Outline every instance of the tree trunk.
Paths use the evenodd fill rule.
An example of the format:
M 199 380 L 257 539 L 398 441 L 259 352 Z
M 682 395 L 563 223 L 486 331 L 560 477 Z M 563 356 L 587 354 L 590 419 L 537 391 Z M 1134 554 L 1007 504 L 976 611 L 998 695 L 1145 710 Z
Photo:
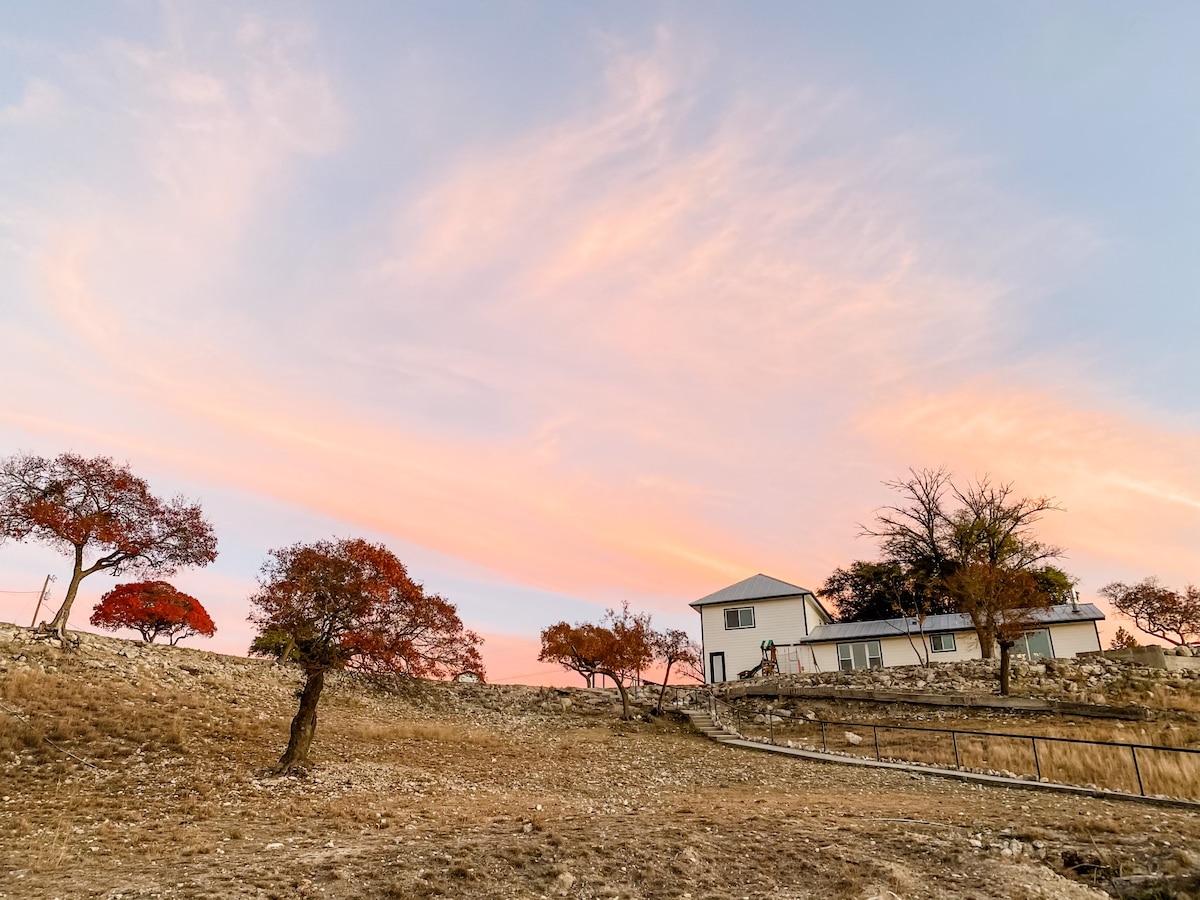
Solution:
M 1000 694 L 1008 697 L 1010 690 L 1011 651 L 1015 642 L 999 640 L 1000 652 Z
M 672 663 L 668 658 L 667 666 L 663 678 L 663 682 L 661 686 L 659 695 L 655 710 L 656 715 L 662 715 L 662 704 Z
M 980 644 L 981 658 L 990 660 L 994 658 L 995 639 L 993 634 L 986 629 L 976 629 L 977 636 Z
M 276 774 L 284 774 L 296 768 L 308 766 L 309 760 L 309 752 L 317 724 L 317 706 L 324 683 L 324 670 L 308 674 L 300 699 L 299 709 L 291 723 L 289 743 L 275 770 Z
M 623 710 L 622 717 L 623 720 L 628 720 L 632 718 L 629 696 L 622 679 L 610 670 L 602 670 L 597 674 L 606 675 L 612 679 L 618 690 L 622 703 Z
M 56 633 L 61 638 L 65 637 L 66 629 L 70 611 L 77 594 L 81 582 L 84 576 L 83 567 L 83 549 L 80 545 L 75 547 L 75 558 L 72 575 L 64 600 L 46 630 Z
M 295 640 L 294 635 L 289 634 L 287 642 L 276 663 L 276 664 L 281 666 L 286 664 L 295 648 Z

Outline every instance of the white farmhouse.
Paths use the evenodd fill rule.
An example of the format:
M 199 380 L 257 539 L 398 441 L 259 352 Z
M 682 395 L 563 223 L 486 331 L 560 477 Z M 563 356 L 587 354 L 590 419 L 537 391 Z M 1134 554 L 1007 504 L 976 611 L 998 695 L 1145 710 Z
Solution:
M 927 652 L 932 662 L 982 658 L 979 642 L 968 616 L 961 614 L 928 616 L 923 623 L 903 618 L 838 624 L 810 590 L 759 574 L 690 603 L 701 614 L 701 634 L 707 683 L 737 679 L 741 674 L 755 672 L 765 656 L 773 659 L 781 673 L 820 672 L 918 664 Z M 1080 653 L 1101 650 L 1097 624 L 1105 616 L 1095 605 L 1071 603 L 1032 612 L 1037 626 L 1021 638 L 1013 653 L 1028 657 L 1073 657 Z
M 690 603 L 701 614 L 701 634 L 706 681 L 710 683 L 736 679 L 740 673 L 753 670 L 762 662 L 764 645 L 773 640 L 781 673 L 794 673 L 813 670 L 801 660 L 803 641 L 816 627 L 833 623 L 833 618 L 810 590 L 762 574 L 758 574 Z

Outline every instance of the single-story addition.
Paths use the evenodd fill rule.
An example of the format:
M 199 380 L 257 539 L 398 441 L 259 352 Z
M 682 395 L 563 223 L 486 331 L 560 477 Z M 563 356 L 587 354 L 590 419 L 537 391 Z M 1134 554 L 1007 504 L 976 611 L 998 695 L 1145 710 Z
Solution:
M 759 574 L 690 603 L 701 614 L 701 633 L 706 682 L 711 683 L 735 679 L 741 675 L 757 673 L 765 659 L 781 673 L 820 672 L 918 664 L 927 650 L 931 662 L 982 658 L 979 641 L 968 616 L 961 614 L 928 616 L 921 627 L 915 619 L 902 618 L 838 624 L 810 590 Z M 1105 616 L 1095 605 L 1071 603 L 1031 612 L 1036 626 L 1018 641 L 1013 654 L 1029 657 L 1073 657 L 1080 653 L 1101 650 L 1097 624 Z

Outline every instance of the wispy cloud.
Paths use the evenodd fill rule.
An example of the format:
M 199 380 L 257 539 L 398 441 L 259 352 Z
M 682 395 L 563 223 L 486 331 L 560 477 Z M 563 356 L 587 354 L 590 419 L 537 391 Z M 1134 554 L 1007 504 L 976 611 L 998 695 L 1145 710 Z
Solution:
M 62 109 L 62 95 L 60 90 L 50 82 L 33 77 L 26 84 L 22 95 L 16 102 L 0 107 L 0 127 L 25 125 L 48 122 L 57 117 Z
M 877 409 L 863 419 L 863 430 L 896 452 L 937 463 L 944 461 L 968 477 L 985 473 L 1016 482 L 1020 493 L 1055 495 L 1067 512 L 1046 517 L 1045 532 L 1069 549 L 1068 567 L 1083 565 L 1094 577 L 1084 588 L 1093 592 L 1111 578 L 1138 578 L 1153 574 L 1181 582 L 1195 578 L 1200 542 L 1200 432 L 1185 426 L 1174 429 L 1115 410 L 1096 409 L 1066 401 L 1053 390 L 1004 386 L 982 379 L 952 391 L 908 397 L 902 402 Z
M 881 499 L 878 482 L 912 465 L 946 463 L 1062 495 L 1072 510 L 1060 537 L 1099 573 L 1116 562 L 1180 573 L 1194 557 L 1197 436 L 1088 405 L 1088 391 L 1053 393 L 1018 377 L 999 386 L 978 374 L 1003 368 L 1019 341 L 1020 297 L 1070 275 L 1104 240 L 1090 224 L 1005 190 L 993 163 L 932 129 L 898 128 L 869 98 L 844 87 L 777 79 L 734 93 L 711 90 L 729 74 L 664 28 L 642 47 L 606 42 L 602 77 L 580 87 L 574 109 L 532 127 L 448 152 L 414 176 L 375 168 L 370 201 L 326 194 L 313 173 L 350 170 L 365 158 L 346 85 L 329 74 L 319 33 L 309 25 L 251 17 L 200 27 L 167 15 L 160 41 L 106 40 L 73 61 L 52 103 L 67 104 L 86 92 L 100 164 L 4 224 L 37 267 L 4 343 L 9 380 L 40 362 L 39 384 L 0 409 L 6 431 L 155 461 L 198 481 L 268 498 L 458 558 L 501 581 L 608 604 L 630 595 L 665 610 L 758 570 L 815 584 L 835 565 L 872 551 L 854 542 L 855 527 Z

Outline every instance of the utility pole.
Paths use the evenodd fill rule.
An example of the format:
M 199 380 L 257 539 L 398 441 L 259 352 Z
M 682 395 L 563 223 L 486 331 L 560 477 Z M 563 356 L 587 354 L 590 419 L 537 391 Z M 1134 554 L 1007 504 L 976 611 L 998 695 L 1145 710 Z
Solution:
M 40 611 L 40 608 L 45 598 L 48 585 L 51 577 L 48 573 L 45 580 L 39 596 L 31 624 L 31 629 L 37 626 L 37 618 Z

